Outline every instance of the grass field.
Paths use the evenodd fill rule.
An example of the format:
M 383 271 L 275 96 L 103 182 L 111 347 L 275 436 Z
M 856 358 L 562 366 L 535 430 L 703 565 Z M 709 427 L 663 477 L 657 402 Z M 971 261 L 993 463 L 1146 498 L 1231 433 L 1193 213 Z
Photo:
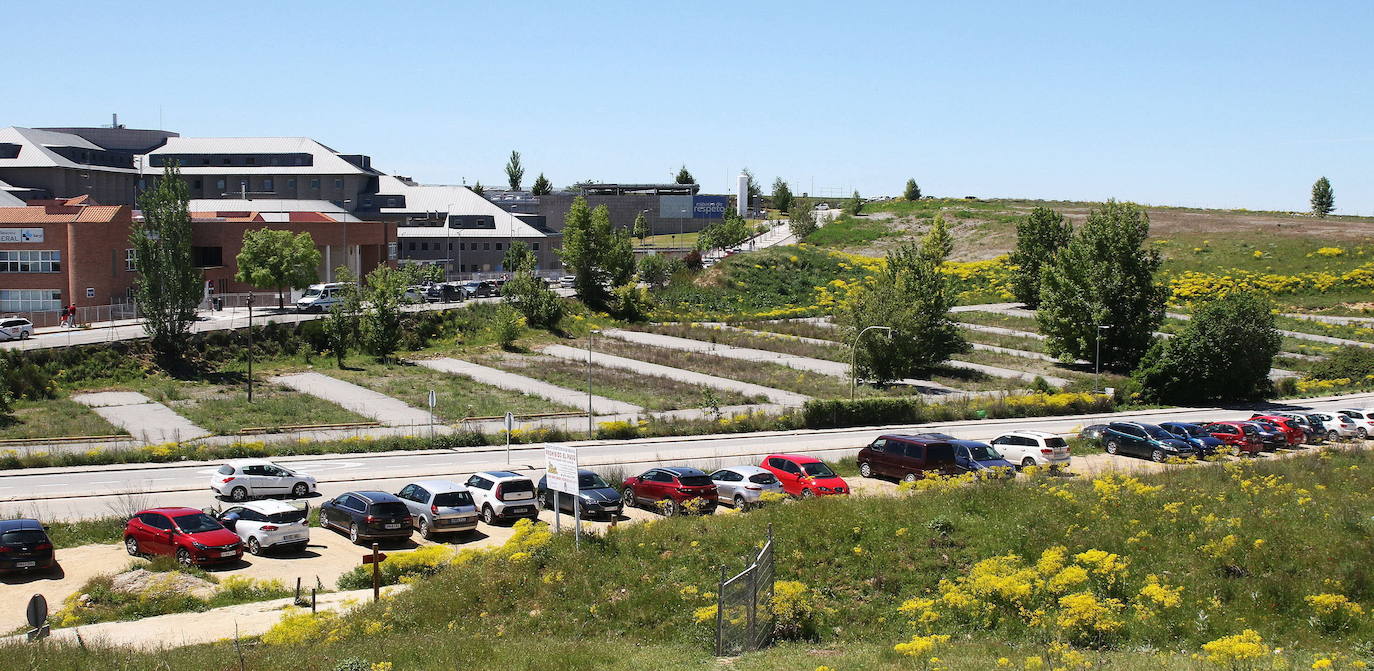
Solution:
M 67 398 L 36 400 L 18 400 L 13 403 L 13 412 L 10 418 L 0 418 L 0 439 L 50 438 L 54 437 L 126 435 L 126 431 L 112 425 L 88 407 Z
M 372 421 L 325 400 L 267 383 L 255 384 L 254 401 L 249 404 L 244 387 L 197 389 L 194 396 L 181 400 L 170 400 L 166 403 L 175 411 L 199 426 L 218 434 L 234 434 L 245 428 L 269 428 L 294 425 L 358 423 Z
M 426 408 L 428 392 L 433 389 L 437 395 L 436 415 L 451 423 L 469 417 L 502 416 L 506 411 L 519 414 L 573 411 L 577 409 L 540 398 L 482 384 L 465 377 L 441 372 L 408 363 L 379 364 L 367 357 L 355 357 L 348 360 L 346 369 L 322 368 L 321 373 L 363 386 L 404 401 L 415 408 Z
M 700 234 L 696 232 L 691 233 L 655 235 L 646 237 L 642 242 L 637 238 L 633 241 L 637 247 L 682 248 L 690 248 L 695 249 Z
M 706 407 L 702 387 L 665 378 L 638 374 L 631 371 L 593 366 L 592 371 L 592 393 L 601 396 L 634 404 L 651 411 Z M 526 376 L 585 393 L 588 385 L 586 364 L 548 356 L 500 354 L 477 359 L 473 362 Z M 719 405 L 745 405 L 764 401 L 735 392 L 712 390 Z

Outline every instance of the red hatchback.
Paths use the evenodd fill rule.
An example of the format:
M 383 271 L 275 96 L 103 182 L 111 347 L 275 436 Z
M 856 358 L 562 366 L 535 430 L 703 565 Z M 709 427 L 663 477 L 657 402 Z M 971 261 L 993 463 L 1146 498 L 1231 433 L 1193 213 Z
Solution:
M 815 496 L 850 494 L 850 489 L 846 481 L 836 474 L 821 460 L 810 456 L 791 454 L 779 454 L 766 457 L 759 466 L 771 472 L 778 478 L 787 494 L 807 498 Z
M 189 508 L 168 507 L 149 509 L 135 514 L 126 525 L 124 540 L 127 552 L 132 556 L 155 555 L 174 556 L 179 563 L 186 566 L 238 561 L 243 553 L 243 546 L 237 534 L 228 530 L 216 520 L 200 510 Z
M 1254 427 L 1244 422 L 1216 422 L 1205 424 L 1203 430 L 1229 446 L 1234 447 L 1242 453 L 1257 454 L 1261 452 L 1263 448 L 1262 440 Z
M 1252 416 L 1251 421 L 1256 421 L 1268 424 L 1273 426 L 1284 434 L 1289 446 L 1296 446 L 1302 444 L 1306 439 L 1306 431 L 1291 418 L 1274 415 L 1264 415 L 1256 414 Z
M 636 507 L 643 504 L 656 506 L 665 516 L 673 516 L 685 510 L 711 514 L 717 506 L 718 490 L 711 478 L 701 470 L 688 467 L 660 467 L 651 469 L 638 476 L 630 477 L 625 480 L 622 495 L 624 508 Z

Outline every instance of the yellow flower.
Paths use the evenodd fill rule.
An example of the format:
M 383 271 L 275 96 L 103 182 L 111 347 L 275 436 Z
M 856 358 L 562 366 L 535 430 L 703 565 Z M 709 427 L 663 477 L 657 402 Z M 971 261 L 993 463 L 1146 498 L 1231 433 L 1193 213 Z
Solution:
M 1233 666 L 1238 662 L 1258 659 L 1270 654 L 1269 648 L 1263 644 L 1262 639 L 1258 633 L 1253 630 L 1247 629 L 1240 634 L 1221 638 L 1202 645 L 1202 649 L 1206 654 L 1206 660 L 1219 665 Z
M 896 644 L 893 649 L 900 654 L 915 657 L 922 656 L 935 650 L 950 639 L 949 635 L 932 634 L 927 636 L 913 636 L 909 642 Z

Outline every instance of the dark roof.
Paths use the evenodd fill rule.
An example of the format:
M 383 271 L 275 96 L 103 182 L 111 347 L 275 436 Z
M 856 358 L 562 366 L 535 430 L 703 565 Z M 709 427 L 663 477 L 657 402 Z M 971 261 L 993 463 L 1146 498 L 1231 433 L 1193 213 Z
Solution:
M 43 530 L 42 525 L 37 520 L 24 518 L 25 519 L 0 520 L 0 532 L 4 532 L 24 529 L 33 530 Z
M 352 493 L 372 503 L 391 502 L 399 502 L 400 499 L 389 493 L 385 492 L 368 490 L 369 491 L 357 491 Z
M 678 476 L 682 476 L 705 475 L 705 473 L 698 469 L 690 467 L 662 467 L 658 470 L 664 470 Z
M 512 471 L 502 470 L 493 470 L 484 472 L 499 478 L 524 477 L 519 474 Z

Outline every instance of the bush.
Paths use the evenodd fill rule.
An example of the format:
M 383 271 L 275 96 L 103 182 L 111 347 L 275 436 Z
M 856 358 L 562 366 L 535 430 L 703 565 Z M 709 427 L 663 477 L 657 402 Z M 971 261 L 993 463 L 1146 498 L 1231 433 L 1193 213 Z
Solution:
M 503 349 L 512 349 L 515 343 L 523 332 L 525 325 L 525 318 L 515 309 L 505 306 L 497 315 L 492 324 L 492 329 L 498 343 Z
M 1106 396 L 1081 393 L 1031 393 L 933 404 L 926 403 L 919 397 L 906 398 L 814 399 L 803 405 L 801 424 L 807 428 L 833 428 L 890 424 L 899 424 L 996 418 L 1030 417 L 1114 411 L 1114 400 Z
M 1341 379 L 1360 380 L 1374 372 L 1374 348 L 1346 345 L 1335 350 L 1326 359 L 1312 364 L 1309 375 L 1313 378 L 1327 380 Z
M 1251 293 L 1232 293 L 1201 305 L 1183 329 L 1171 339 L 1156 341 L 1132 376 L 1143 386 L 1151 400 L 1184 405 L 1221 401 L 1257 400 L 1269 396 L 1273 388 L 1268 376 L 1274 356 L 1280 351 L 1282 338 L 1275 327 L 1275 319 L 1268 300 Z

